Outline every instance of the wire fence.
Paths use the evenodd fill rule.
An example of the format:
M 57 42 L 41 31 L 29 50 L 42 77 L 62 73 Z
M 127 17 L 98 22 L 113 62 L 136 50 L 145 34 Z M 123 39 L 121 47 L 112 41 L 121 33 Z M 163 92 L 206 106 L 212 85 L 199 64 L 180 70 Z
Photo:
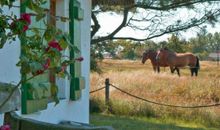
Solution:
M 108 97 L 106 99 L 106 104 L 108 104 L 109 100 L 110 95 L 109 97 L 108 93 L 109 95 L 109 86 L 110 86 L 123 93 L 127 95 L 137 99 L 140 100 L 144 101 L 144 102 L 153 104 L 163 106 L 169 107 L 182 108 L 192 108 L 190 109 L 199 108 L 204 108 L 215 107 L 220 106 L 220 103 L 210 104 L 194 105 L 190 105 L 186 106 L 182 105 L 176 105 L 163 103 L 155 101 L 154 101 L 140 97 L 136 95 L 130 93 L 114 85 L 109 83 L 109 79 L 106 79 L 105 84 L 107 86 L 91 91 L 90 94 L 91 94 L 99 91 L 105 89 L 106 93 L 105 93 L 106 95 L 104 96 Z

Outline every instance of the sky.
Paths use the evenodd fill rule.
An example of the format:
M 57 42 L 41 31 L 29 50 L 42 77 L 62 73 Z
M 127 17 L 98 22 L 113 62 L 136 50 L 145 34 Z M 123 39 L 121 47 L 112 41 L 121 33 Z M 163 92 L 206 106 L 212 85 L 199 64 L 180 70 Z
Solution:
M 102 36 L 105 35 L 106 35 L 111 32 L 121 23 L 122 19 L 122 17 L 113 13 L 101 13 L 98 18 L 100 23 L 101 27 L 98 33 L 97 34 Z M 145 34 L 143 32 L 137 31 L 132 30 L 134 29 L 128 28 L 124 28 L 115 36 L 132 36 L 138 38 L 144 38 L 145 36 Z M 181 33 L 181 38 L 188 40 L 188 39 L 192 37 L 196 37 L 197 33 L 198 33 L 198 29 L 189 29 L 188 31 L 184 32 Z M 216 24 L 215 28 L 210 25 L 207 25 L 207 29 L 208 33 L 211 33 L 220 32 L 220 24 Z M 152 39 L 152 40 L 157 42 L 165 40 L 167 40 L 168 37 L 170 37 L 170 35 L 163 35 L 163 36 Z M 184 15 L 186 14 L 182 13 L 181 16 L 181 17 L 185 17 Z

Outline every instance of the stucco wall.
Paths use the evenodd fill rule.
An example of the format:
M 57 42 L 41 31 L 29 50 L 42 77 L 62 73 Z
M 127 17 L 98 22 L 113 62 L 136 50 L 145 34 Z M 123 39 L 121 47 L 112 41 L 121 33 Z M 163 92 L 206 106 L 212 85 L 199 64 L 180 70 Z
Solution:
M 48 104 L 48 109 L 35 113 L 27 115 L 21 115 L 21 111 L 17 111 L 18 114 L 26 118 L 30 118 L 51 123 L 57 123 L 63 120 L 73 121 L 85 123 L 89 123 L 89 75 L 90 71 L 89 67 L 90 63 L 90 36 L 91 8 L 91 0 L 84 0 L 80 2 L 84 11 L 84 17 L 81 28 L 84 31 L 81 31 L 81 50 L 83 50 L 81 53 L 84 58 L 81 69 L 82 69 L 82 76 L 84 76 L 86 80 L 86 88 L 82 90 L 82 94 L 81 98 L 77 101 L 69 101 L 69 80 L 67 79 L 61 80 L 57 80 L 61 92 L 61 96 L 65 97 L 66 99 L 60 101 L 60 103 L 56 106 L 52 103 Z M 15 65 L 19 59 L 20 51 L 20 43 L 21 42 L 17 41 L 9 45 L 8 43 L 3 49 L 0 50 L 0 62 L 1 60 L 0 69 L 0 81 L 3 82 L 17 83 L 20 79 L 20 74 L 19 69 Z M 57 0 L 57 15 L 66 16 L 68 17 L 69 0 Z M 57 25 L 65 31 L 68 31 L 68 23 L 65 24 L 57 21 Z M 19 9 L 17 8 L 13 11 L 19 15 Z M 8 11 L 7 8 L 3 10 Z M 18 1 L 16 4 L 19 5 Z
M 1 60 L 0 67 L 0 82 L 12 83 L 15 84 L 19 82 L 20 78 L 20 71 L 18 67 L 16 67 L 16 65 L 18 62 L 20 54 L 20 43 L 18 39 L 16 41 L 10 44 L 8 43 L 7 42 L 3 48 L 4 49 L 0 49 L 0 62 Z M 9 14 L 13 11 L 17 16 L 21 15 L 19 13 L 19 9 L 17 8 L 11 8 L 10 11 L 8 7 L 3 7 L 3 10 L 5 14 Z M 19 5 L 19 2 L 15 2 L 15 5 Z
M 60 103 L 56 106 L 55 107 L 53 103 L 48 104 L 48 109 L 43 111 L 27 115 L 21 115 L 24 117 L 30 118 L 51 123 L 57 123 L 64 120 L 80 122 L 85 123 L 89 123 L 89 79 L 90 67 L 89 69 L 90 61 L 90 27 L 91 15 L 90 17 L 91 1 L 89 0 L 90 1 L 84 0 L 86 1 L 81 1 L 81 5 L 84 10 L 84 18 L 82 22 L 81 35 L 81 50 L 83 50 L 81 53 L 84 58 L 81 69 L 82 69 L 82 74 L 86 79 L 86 88 L 82 90 L 82 95 L 80 99 L 76 101 L 70 101 L 69 98 L 69 88 L 70 90 L 69 84 L 69 80 L 67 79 L 61 79 L 57 80 L 61 93 L 61 97 L 66 97 L 66 99 L 62 100 L 60 100 Z M 60 16 L 67 16 L 68 18 L 69 9 L 68 11 L 69 6 L 68 3 L 70 3 L 66 0 L 64 4 L 64 0 L 57 0 L 57 15 Z M 57 26 L 63 30 L 64 31 L 68 31 L 69 28 L 68 23 L 64 24 L 66 23 L 57 22 Z
M 0 49 L 0 62 L 1 60 L 0 67 L 0 82 L 2 82 L 16 84 L 19 82 L 20 78 L 20 71 L 18 67 L 16 67 L 16 63 L 18 62 L 20 53 L 20 43 L 18 39 L 16 41 L 10 44 L 8 43 L 7 42 L 3 48 L 4 49 Z M 18 17 L 20 15 L 19 10 L 18 8 L 11 8 L 10 11 L 8 7 L 4 7 L 2 8 L 5 14 L 9 14 L 13 11 Z M 3 123 L 4 114 L 0 114 L 0 125 L 4 124 Z M 19 2 L 15 2 L 14 5 L 19 5 Z

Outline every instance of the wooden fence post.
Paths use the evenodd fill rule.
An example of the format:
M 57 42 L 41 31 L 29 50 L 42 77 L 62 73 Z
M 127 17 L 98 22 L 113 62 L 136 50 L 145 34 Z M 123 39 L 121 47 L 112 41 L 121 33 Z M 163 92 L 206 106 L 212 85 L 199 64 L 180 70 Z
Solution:
M 109 92 L 110 94 L 109 87 L 110 85 L 109 78 L 106 78 L 105 81 L 105 103 L 108 108 L 109 106 Z

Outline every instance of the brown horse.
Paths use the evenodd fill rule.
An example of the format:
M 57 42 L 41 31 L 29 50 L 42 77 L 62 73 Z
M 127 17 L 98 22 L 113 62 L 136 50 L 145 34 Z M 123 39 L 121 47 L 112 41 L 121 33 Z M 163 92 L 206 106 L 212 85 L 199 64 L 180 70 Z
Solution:
M 154 71 L 159 73 L 160 71 L 160 67 L 168 67 L 169 65 L 163 62 L 161 62 L 156 59 L 157 53 L 156 51 L 150 49 L 148 50 L 147 50 L 143 53 L 142 60 L 143 65 L 146 61 L 146 60 L 150 59 L 151 63 L 153 67 L 153 69 Z M 175 69 L 178 71 L 179 71 L 178 68 L 171 68 L 170 66 L 171 73 L 174 73 Z
M 158 59 L 158 61 L 168 65 L 172 68 L 179 68 L 187 66 L 189 66 L 191 71 L 191 76 L 193 76 L 195 74 L 196 77 L 198 75 L 198 71 L 200 67 L 199 62 L 199 61 L 198 57 L 194 55 L 191 53 L 176 53 L 169 50 L 165 48 L 158 51 L 156 58 Z M 179 77 L 180 75 L 180 74 L 177 70 Z

